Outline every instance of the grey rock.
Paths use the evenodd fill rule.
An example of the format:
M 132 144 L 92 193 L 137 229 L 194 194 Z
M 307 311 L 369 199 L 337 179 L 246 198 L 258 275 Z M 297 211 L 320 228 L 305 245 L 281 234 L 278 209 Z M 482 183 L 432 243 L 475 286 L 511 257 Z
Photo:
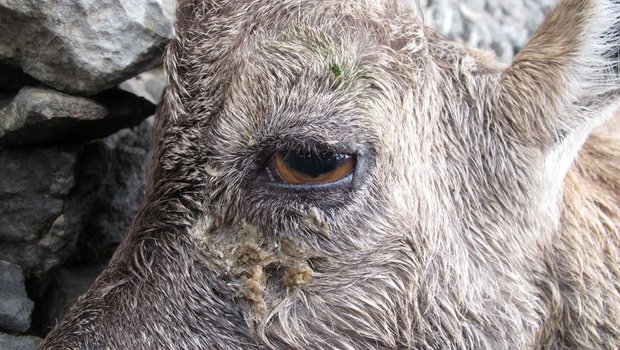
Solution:
M 21 294 L 26 295 L 23 273 L 21 267 L 19 266 L 3 260 L 0 260 L 0 291 L 9 294 Z
M 84 95 L 92 95 L 110 88 L 136 74 L 160 64 L 163 50 L 171 35 L 174 15 L 171 11 L 174 0 L 102 0 L 98 1 L 80 0 L 49 1 L 33 0 L 5 0 L 0 2 L 0 55 L 0 66 L 19 66 L 27 74 L 48 85 L 65 92 Z
M 0 291 L 0 329 L 12 332 L 26 332 L 30 327 L 30 318 L 34 305 L 34 303 L 26 297 L 18 295 L 8 294 Z
M 528 38 L 542 21 L 545 14 L 557 0 L 420 0 L 424 9 L 426 24 L 434 28 L 445 35 L 470 46 L 494 51 L 501 61 L 508 62 L 526 43 Z
M 87 290 L 99 274 L 104 269 L 105 265 L 95 265 L 97 266 L 78 268 L 62 268 L 53 276 L 47 291 L 40 301 L 41 308 L 42 326 L 44 330 L 49 330 L 61 322 L 67 309 L 77 300 L 77 298 Z
M 60 265 L 69 258 L 74 249 L 78 235 L 83 230 L 85 217 L 90 213 L 96 194 L 106 170 L 101 145 L 93 144 L 84 148 L 77 146 L 61 148 L 7 148 L 0 151 L 0 230 L 0 255 L 3 259 L 21 265 L 30 276 L 41 276 Z
M 158 104 L 163 94 L 165 86 L 165 79 L 163 69 L 160 68 L 145 72 L 119 85 L 120 89 L 130 92 L 138 96 L 143 97 L 153 103 Z
M 43 232 L 47 231 L 52 224 L 61 214 L 63 210 L 63 202 L 62 197 L 68 193 L 75 183 L 75 168 L 78 157 L 78 153 L 74 150 L 43 148 L 39 149 L 5 149 L 0 151 L 0 216 L 0 240 L 7 242 L 20 242 L 36 240 Z
M 13 92 L 17 91 L 24 86 L 29 85 L 35 85 L 39 83 L 36 80 L 25 73 L 24 73 L 20 67 L 16 67 L 5 65 L 0 64 L 0 93 L 5 92 Z
M 13 98 L 15 96 L 12 94 L 4 93 L 0 93 L 0 110 L 1 110 L 8 106 Z
M 20 266 L 1 260 L 0 261 L 0 329 L 13 332 L 24 332 L 30 328 L 30 318 L 34 307 L 34 303 L 27 296 L 24 284 L 24 277 Z
M 42 339 L 37 337 L 31 336 L 17 336 L 4 333 L 0 333 L 0 349 L 5 350 L 34 350 L 41 341 Z
M 125 91 L 113 89 L 90 98 L 72 96 L 44 87 L 24 87 L 19 92 L 6 106 L 6 94 L 4 108 L 0 109 L 0 145 L 13 144 L 33 144 L 48 143 L 52 141 L 74 142 L 104 137 L 120 129 L 136 125 L 145 118 L 154 113 L 155 107 L 151 102 Z
M 94 262 L 106 261 L 123 237 L 137 211 L 143 196 L 147 160 L 149 156 L 150 134 L 153 124 L 153 118 L 148 118 L 140 126 L 130 129 L 125 129 L 104 139 L 103 143 L 106 149 L 109 167 L 106 175 L 99 190 L 94 209 L 84 232 L 80 237 L 77 254 L 86 257 L 95 257 Z

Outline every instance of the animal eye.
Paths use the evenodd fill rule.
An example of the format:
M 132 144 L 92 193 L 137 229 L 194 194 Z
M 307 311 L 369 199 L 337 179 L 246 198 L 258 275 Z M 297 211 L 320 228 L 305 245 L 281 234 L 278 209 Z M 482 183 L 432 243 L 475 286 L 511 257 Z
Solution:
M 323 184 L 332 183 L 351 175 L 355 167 L 355 157 L 351 155 L 327 152 L 319 152 L 319 153 L 299 151 L 291 151 L 289 152 L 276 152 L 272 157 L 269 162 L 267 170 L 272 181 L 277 182 L 296 185 L 307 184 Z

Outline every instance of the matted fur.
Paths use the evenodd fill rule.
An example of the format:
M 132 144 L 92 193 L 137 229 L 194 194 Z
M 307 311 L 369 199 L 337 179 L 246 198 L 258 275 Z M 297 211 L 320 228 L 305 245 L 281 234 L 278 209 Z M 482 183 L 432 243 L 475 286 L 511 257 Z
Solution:
M 449 349 L 617 349 L 620 345 L 620 192 L 619 138 L 602 125 L 618 105 L 619 2 L 598 0 L 561 0 L 527 46 L 508 67 L 499 66 L 491 56 L 448 41 L 423 26 L 417 7 L 394 0 L 252 1 L 180 0 L 176 33 L 166 55 L 167 89 L 158 113 L 151 168 L 145 201 L 126 238 L 105 271 L 42 344 L 39 349 L 359 349 L 384 348 Z M 274 151 L 299 147 L 357 154 L 359 165 L 350 186 L 303 189 L 273 187 L 259 177 L 266 160 Z

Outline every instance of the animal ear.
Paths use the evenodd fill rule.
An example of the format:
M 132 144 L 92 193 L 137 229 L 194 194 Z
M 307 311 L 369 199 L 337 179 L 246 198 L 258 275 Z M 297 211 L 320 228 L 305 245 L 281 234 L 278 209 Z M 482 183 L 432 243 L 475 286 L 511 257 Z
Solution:
M 399 0 L 402 7 L 409 10 L 423 23 L 424 21 L 424 15 L 419 0 Z
M 526 46 L 515 58 L 509 67 L 503 72 L 500 84 L 500 103 L 507 112 L 512 126 L 525 138 L 551 148 L 574 135 L 582 135 L 581 144 L 593 128 L 613 115 L 613 111 L 620 105 L 619 82 L 620 28 L 620 0 L 560 0 L 556 7 L 552 10 Z

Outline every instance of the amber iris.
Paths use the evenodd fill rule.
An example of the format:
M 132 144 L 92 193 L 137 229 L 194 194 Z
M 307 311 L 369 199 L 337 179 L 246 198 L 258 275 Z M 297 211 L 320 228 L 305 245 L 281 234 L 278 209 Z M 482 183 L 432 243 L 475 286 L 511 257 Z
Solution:
M 298 151 L 290 152 L 276 152 L 273 157 L 271 167 L 275 180 L 290 184 L 323 184 L 335 182 L 346 177 L 353 172 L 355 165 L 355 160 L 353 156 L 346 154 L 323 152 L 319 153 Z

